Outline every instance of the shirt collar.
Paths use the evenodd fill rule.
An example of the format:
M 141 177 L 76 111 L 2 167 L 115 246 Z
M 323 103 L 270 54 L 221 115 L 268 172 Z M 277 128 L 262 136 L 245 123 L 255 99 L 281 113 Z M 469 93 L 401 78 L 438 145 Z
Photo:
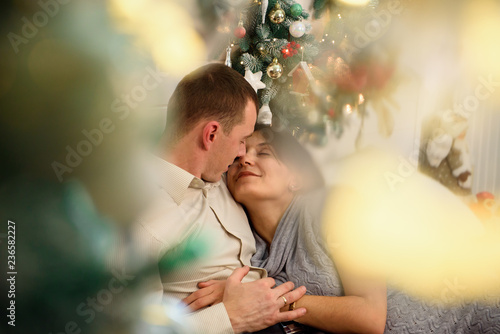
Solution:
M 179 206 L 184 199 L 188 188 L 202 189 L 205 195 L 207 191 L 213 188 L 218 187 L 221 181 L 212 183 L 210 182 L 206 182 L 183 169 L 156 156 L 158 170 L 160 178 L 159 184 L 174 200 Z

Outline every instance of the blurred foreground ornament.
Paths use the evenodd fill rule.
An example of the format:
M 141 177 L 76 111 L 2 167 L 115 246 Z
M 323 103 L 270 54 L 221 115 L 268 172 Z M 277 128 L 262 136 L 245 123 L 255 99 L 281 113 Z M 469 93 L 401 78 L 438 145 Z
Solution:
M 136 333 L 145 334 L 163 333 L 164 334 L 185 334 L 190 333 L 194 330 L 187 324 L 186 319 L 188 315 L 187 308 L 178 300 L 170 297 L 166 297 L 161 302 L 151 301 L 145 301 L 141 313 L 141 321 L 138 323 Z
M 458 281 L 465 289 L 460 289 L 454 297 L 456 301 L 499 295 L 500 289 L 498 283 L 500 252 L 500 234 L 485 234 L 484 226 L 476 218 L 466 204 L 439 183 L 426 176 L 416 172 L 416 166 L 408 160 L 399 156 L 372 149 L 361 151 L 344 160 L 336 175 L 350 190 L 334 190 L 325 205 L 324 220 L 325 237 L 338 265 L 346 265 L 354 272 L 370 276 L 380 277 L 411 294 L 437 302 L 448 302 L 443 297 L 443 291 L 449 291 L 449 280 Z
M 255 73 L 252 73 L 247 67 L 245 70 L 245 78 L 250 84 L 254 89 L 257 93 L 257 90 L 266 88 L 266 84 L 264 84 L 261 80 L 262 75 L 262 71 L 259 71 Z
M 267 125 L 271 126 L 272 124 L 272 113 L 268 104 L 264 104 L 259 110 L 259 112 L 257 120 L 257 124 Z
M 283 73 L 283 68 L 281 64 L 279 63 L 277 58 L 274 58 L 272 63 L 267 67 L 267 74 L 270 78 L 275 79 L 277 79 L 281 77 Z
M 285 12 L 277 2 L 276 5 L 271 11 L 270 10 L 269 17 L 272 23 L 278 24 L 282 23 L 285 19 L 286 16 Z
M 355 6 L 364 6 L 369 4 L 370 2 L 370 0 L 339 0 L 339 2 L 346 5 Z
M 309 111 L 307 117 L 308 117 L 308 121 L 311 125 L 315 125 L 319 123 L 320 121 L 320 113 L 315 109 Z

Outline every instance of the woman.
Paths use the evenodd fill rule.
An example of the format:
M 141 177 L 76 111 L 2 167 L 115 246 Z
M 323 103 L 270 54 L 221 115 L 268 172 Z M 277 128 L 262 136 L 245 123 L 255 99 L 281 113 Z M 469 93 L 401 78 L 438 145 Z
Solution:
M 301 194 L 323 186 L 321 175 L 308 154 L 290 134 L 273 132 L 268 129 L 262 129 L 247 139 L 247 150 L 245 155 L 235 161 L 228 171 L 227 180 L 228 186 L 235 199 L 245 207 L 255 232 L 257 251 L 252 261 L 253 265 L 266 268 L 269 274 L 279 284 L 290 280 L 296 284 L 306 286 L 308 294 L 296 303 L 295 307 L 304 307 L 309 311 L 299 321 L 304 324 L 332 332 L 382 333 L 384 329 L 386 314 L 386 292 L 384 284 L 362 279 L 356 278 L 344 268 L 336 269 L 319 237 L 322 192 L 313 193 L 306 197 Z M 336 271 L 340 275 L 331 275 Z
M 313 190 L 322 187 L 322 179 L 309 154 L 290 134 L 273 132 L 269 128 L 256 131 L 246 142 L 246 154 L 232 163 L 227 174 L 227 184 L 236 201 L 240 202 L 245 208 L 252 225 L 256 239 L 257 251 L 252 260 L 253 265 L 265 268 L 278 284 L 288 281 L 307 286 L 307 294 L 295 303 L 285 308 L 306 307 L 307 315 L 295 321 L 329 332 L 381 333 L 385 332 L 424 333 L 468 333 L 489 328 L 500 332 L 499 311 L 490 312 L 472 305 L 447 309 L 426 305 L 395 290 L 386 291 L 385 283 L 377 280 L 360 277 L 329 257 L 329 253 L 321 238 L 320 215 L 324 196 L 321 190 Z M 224 283 L 219 281 L 200 282 L 200 290 L 185 300 L 188 305 L 203 295 L 207 306 L 220 301 Z

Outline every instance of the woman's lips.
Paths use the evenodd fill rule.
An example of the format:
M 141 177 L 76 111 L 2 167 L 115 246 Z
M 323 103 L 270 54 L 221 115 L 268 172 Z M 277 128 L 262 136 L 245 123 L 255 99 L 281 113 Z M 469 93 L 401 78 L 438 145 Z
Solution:
M 260 176 L 252 172 L 248 171 L 242 171 L 244 172 L 240 172 L 237 177 L 237 180 L 244 177 L 253 176 L 257 177 Z

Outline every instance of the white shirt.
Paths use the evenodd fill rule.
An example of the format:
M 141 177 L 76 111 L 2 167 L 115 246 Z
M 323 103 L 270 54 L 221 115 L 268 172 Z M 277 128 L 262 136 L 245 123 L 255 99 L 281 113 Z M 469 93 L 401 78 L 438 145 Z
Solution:
M 235 202 L 223 181 L 212 183 L 205 182 L 177 166 L 158 158 L 157 162 L 161 188 L 153 205 L 140 220 L 136 236 L 142 248 L 159 260 L 165 255 L 166 251 L 182 243 L 189 235 L 195 244 L 207 245 L 206 256 L 162 276 L 163 290 L 165 294 L 181 299 L 198 289 L 197 283 L 213 279 L 226 279 L 237 268 L 250 264 L 250 260 L 255 251 L 255 242 L 245 213 L 241 206 Z M 189 316 L 197 333 L 234 333 L 223 302 L 215 305 L 193 313 Z M 265 269 L 251 267 L 250 273 L 243 279 L 243 282 L 253 281 L 267 276 Z

